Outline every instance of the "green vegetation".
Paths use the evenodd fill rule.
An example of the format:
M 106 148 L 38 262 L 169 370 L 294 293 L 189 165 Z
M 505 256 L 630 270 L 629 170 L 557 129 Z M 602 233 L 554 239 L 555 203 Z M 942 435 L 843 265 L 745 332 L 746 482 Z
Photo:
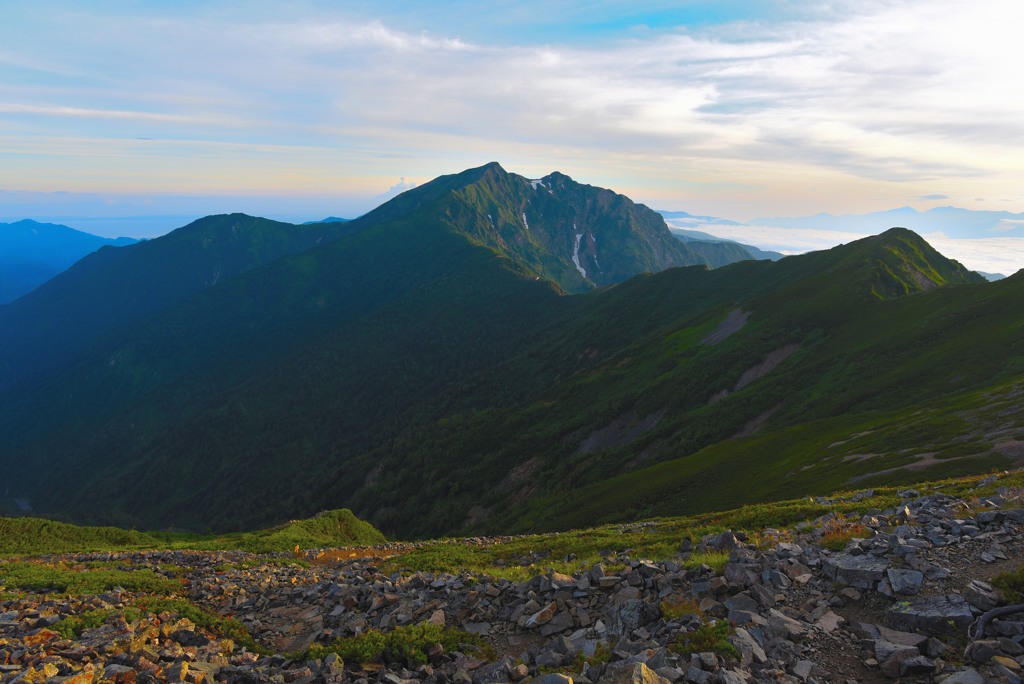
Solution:
M 661 616 L 666 619 L 672 619 L 690 615 L 702 616 L 702 613 L 696 600 L 691 598 L 678 598 L 676 599 L 665 599 L 660 602 L 659 607 Z
M 314 645 L 307 653 L 307 658 L 322 658 L 331 653 L 339 655 L 344 661 L 364 664 L 372 662 L 395 663 L 404 663 L 410 660 L 419 663 L 426 663 L 432 647 L 440 644 L 446 653 L 468 649 L 477 650 L 485 644 L 481 637 L 452 628 L 423 623 L 424 624 L 400 626 L 388 632 L 372 629 L 353 637 L 340 637 L 327 646 Z
M 320 512 L 311 519 L 294 521 L 268 529 L 250 532 L 221 535 L 204 535 L 173 533 L 142 533 L 111 527 L 95 527 L 79 526 L 37 518 L 0 518 L 0 556 L 51 554 L 105 550 L 123 550 L 164 548 L 173 549 L 221 550 L 239 550 L 257 553 L 293 552 L 297 546 L 299 550 L 377 545 L 386 541 L 385 537 L 370 524 L 358 519 L 347 509 Z M 306 563 L 304 559 L 261 559 L 258 563 Z M 241 568 L 258 562 L 242 561 L 233 565 Z
M 1024 437 L 1024 412 L 1014 400 L 1024 372 L 1019 310 L 1024 277 L 986 284 L 902 228 L 822 252 L 767 262 L 742 262 L 711 270 L 696 265 L 622 279 L 679 262 L 682 247 L 655 215 L 622 197 L 554 176 L 548 193 L 491 165 L 429 183 L 342 227 L 305 252 L 283 227 L 235 216 L 199 223 L 173 239 L 127 249 L 167 250 L 172 262 L 203 248 L 239 259 L 215 288 L 205 286 L 217 262 L 203 257 L 192 293 L 163 291 L 160 310 L 130 321 L 85 305 L 46 339 L 78 339 L 79 319 L 107 321 L 100 332 L 81 322 L 88 344 L 65 370 L 25 392 L 0 394 L 0 464 L 12 479 L 9 486 L 40 509 L 98 523 L 220 532 L 258 527 L 343 504 L 395 537 L 561 530 L 660 516 L 673 516 L 842 489 L 983 472 L 1009 465 L 1001 442 Z M 590 290 L 565 254 L 573 245 L 564 228 L 576 221 L 599 233 L 603 289 Z M 107 256 L 66 276 L 96 296 L 112 287 L 149 296 L 141 278 L 108 281 Z M 321 531 L 285 530 L 226 541 L 259 550 L 321 544 Z M 747 322 L 712 344 L 706 336 L 738 313 Z M 15 319 L 0 318 L 0 351 L 18 330 Z M 34 312 L 45 318 L 65 305 L 39 299 Z
M 712 620 L 691 631 L 681 633 L 673 644 L 668 648 L 687 658 L 694 653 L 711 652 L 729 658 L 739 659 L 740 655 L 738 649 L 727 640 L 731 635 L 735 634 L 735 630 L 728 622 L 719 620 Z
M 340 509 L 321 513 L 309 519 L 290 522 L 274 528 L 236 535 L 226 535 L 207 542 L 193 545 L 200 547 L 233 548 L 256 553 L 291 551 L 297 547 L 301 549 L 332 548 L 347 546 L 376 545 L 386 542 L 385 536 L 368 523 L 358 519 L 349 509 Z
M 98 627 L 104 624 L 112 617 L 121 613 L 112 609 L 96 609 L 77 615 L 69 616 L 58 621 L 51 627 L 66 639 L 79 638 L 84 630 Z
M 38 592 L 53 591 L 75 595 L 102 593 L 119 587 L 128 591 L 161 594 L 174 594 L 181 590 L 181 583 L 161 576 L 148 569 L 127 569 L 115 564 L 99 567 L 75 567 L 62 563 L 53 564 L 22 561 L 0 562 L 0 586 L 10 589 Z
M 822 530 L 821 542 L 823 547 L 836 551 L 842 551 L 852 539 L 862 539 L 871 537 L 873 533 L 870 529 L 861 524 L 842 515 L 837 515 L 825 524 Z
M 152 535 L 111 527 L 85 527 L 37 518 L 0 518 L 0 557 L 18 554 L 78 552 L 84 551 L 141 548 L 152 548 L 160 544 Z
M 992 585 L 999 589 L 1005 599 L 1009 603 L 1019 603 L 1024 602 L 1024 564 L 1018 570 L 1001 574 L 992 579 Z
M 207 630 L 222 638 L 230 639 L 256 653 L 269 654 L 269 650 L 259 645 L 252 637 L 241 622 L 233 618 L 227 618 L 202 608 L 186 599 L 174 598 L 142 598 L 132 606 L 145 614 L 159 615 L 166 613 L 182 618 L 186 618 L 199 627 Z
M 141 598 L 122 609 L 97 609 L 64 618 L 53 625 L 53 629 L 66 638 L 80 637 L 84 630 L 98 627 L 116 617 L 128 622 L 136 622 L 145 616 L 170 616 L 175 620 L 183 618 L 223 639 L 229 639 L 253 652 L 264 654 L 271 654 L 269 650 L 259 645 L 241 623 L 237 619 L 223 617 L 196 605 L 187 599 L 177 598 L 153 598 Z
M 875 487 L 871 497 L 863 489 L 834 492 L 826 499 L 802 498 L 747 505 L 736 509 L 686 516 L 659 518 L 627 524 L 610 524 L 556 533 L 533 534 L 501 540 L 486 546 L 458 544 L 447 540 L 432 541 L 386 562 L 385 567 L 390 570 L 461 572 L 519 580 L 550 571 L 569 573 L 601 563 L 609 570 L 621 566 L 622 558 L 659 560 L 679 557 L 681 540 L 688 538 L 695 542 L 707 535 L 730 530 L 745 532 L 753 542 L 763 538 L 766 529 L 784 530 L 824 518 L 817 529 L 819 534 L 826 535 L 835 530 L 851 530 L 868 537 L 853 521 L 871 510 L 893 508 L 902 501 L 896 492 L 903 487 Z M 962 497 L 981 497 L 994 494 L 999 487 L 1024 488 L 1024 470 L 1000 475 L 986 484 L 980 484 L 986 476 L 973 476 L 920 483 L 915 487 L 923 494 L 939 492 Z M 707 564 L 720 572 L 728 559 L 728 552 L 691 552 L 682 562 L 687 568 Z

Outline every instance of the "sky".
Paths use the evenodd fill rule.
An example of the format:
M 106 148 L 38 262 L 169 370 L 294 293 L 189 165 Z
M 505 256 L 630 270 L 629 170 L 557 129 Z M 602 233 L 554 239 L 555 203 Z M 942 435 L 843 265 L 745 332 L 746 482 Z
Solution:
M 239 211 L 288 220 L 359 215 L 404 188 L 495 160 L 511 171 L 536 178 L 557 169 L 583 182 L 614 189 L 650 206 L 751 222 L 759 217 L 862 213 L 909 205 L 921 210 L 947 205 L 979 210 L 1024 212 L 1024 89 L 1019 88 L 1019 27 L 1024 24 L 1024 3 L 982 0 L 730 1 L 506 0 L 376 1 L 276 1 L 8 0 L 0 3 L 0 220 L 57 219 L 99 234 L 155 235 L 203 214 Z

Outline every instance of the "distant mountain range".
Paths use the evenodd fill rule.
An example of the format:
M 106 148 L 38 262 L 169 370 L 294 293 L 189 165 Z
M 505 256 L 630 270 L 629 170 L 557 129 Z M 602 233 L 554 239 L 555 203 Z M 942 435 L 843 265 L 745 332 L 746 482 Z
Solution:
M 825 213 L 804 217 L 776 217 L 755 219 L 747 223 L 754 225 L 832 230 L 872 232 L 898 226 L 921 232 L 941 232 L 950 237 L 967 238 L 1024 236 L 1024 213 L 970 210 L 949 206 L 920 211 L 906 205 L 896 209 L 863 214 L 834 215 Z
M 106 246 L 124 246 L 138 242 L 132 238 L 104 238 L 79 231 L 63 225 L 22 220 L 12 223 L 0 223 L 0 304 L 11 301 L 34 289 L 88 254 Z
M 577 183 L 561 173 L 529 180 L 491 164 L 422 184 L 352 221 L 295 226 L 237 214 L 207 217 L 156 240 L 93 254 L 0 313 L 0 462 L 9 496 L 28 501 L 38 513 L 148 528 L 231 529 L 259 526 L 346 506 L 392 535 L 568 528 L 589 522 L 712 509 L 833 489 L 844 484 L 902 481 L 1004 467 L 1020 457 L 1024 412 L 1014 398 L 1024 387 L 1019 312 L 1024 276 L 991 283 L 938 253 L 912 231 L 896 229 L 833 249 L 774 261 L 745 260 L 709 270 L 709 247 L 675 238 L 657 213 L 614 192 Z
M 726 253 L 732 256 L 729 260 L 719 264 L 712 264 L 713 267 L 747 259 L 762 260 L 776 260 L 785 256 L 778 252 L 763 250 L 757 247 L 723 239 L 701 231 L 688 230 L 672 227 L 671 231 L 674 236 L 684 242 L 693 243 L 706 243 L 719 244 Z
M 309 225 L 319 223 L 337 223 L 346 222 L 351 219 L 342 218 L 333 216 L 328 216 L 326 218 L 314 221 L 308 221 L 303 223 L 302 225 Z

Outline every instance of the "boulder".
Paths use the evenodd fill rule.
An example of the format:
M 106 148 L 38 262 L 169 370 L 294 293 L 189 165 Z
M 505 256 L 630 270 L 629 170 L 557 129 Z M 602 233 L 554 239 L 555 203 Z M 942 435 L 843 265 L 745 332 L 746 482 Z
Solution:
M 896 630 L 917 632 L 934 636 L 963 634 L 974 619 L 969 604 L 961 595 L 953 594 L 896 602 L 887 609 L 885 617 L 885 625 Z

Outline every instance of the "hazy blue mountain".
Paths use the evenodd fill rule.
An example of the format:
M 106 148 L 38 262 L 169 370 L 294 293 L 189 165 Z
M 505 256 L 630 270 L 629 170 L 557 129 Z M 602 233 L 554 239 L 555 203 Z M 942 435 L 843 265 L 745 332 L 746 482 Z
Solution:
M 778 252 L 763 250 L 757 247 L 717 237 L 706 232 L 681 229 L 672 227 L 671 232 L 676 238 L 690 245 L 699 249 L 701 244 L 707 244 L 731 246 L 734 250 L 730 252 L 733 256 L 728 263 L 745 259 L 768 260 L 780 260 L 784 255 Z
M 1007 237 L 1024 235 L 1024 213 L 972 210 L 953 207 L 940 207 L 922 211 L 907 206 L 896 209 L 862 214 L 833 215 L 826 213 L 802 217 L 775 217 L 754 219 L 748 224 L 779 227 L 866 232 L 878 232 L 893 226 L 900 226 L 923 233 L 941 232 L 950 237 L 959 238 Z
M 11 223 L 0 223 L 0 304 L 11 301 L 27 293 L 61 272 L 86 255 L 104 246 L 124 246 L 138 242 L 133 238 L 104 238 L 74 229 L 64 225 L 38 222 L 27 219 Z
M 343 224 L 319 224 L 312 226 L 297 226 L 239 214 L 206 217 L 158 238 L 119 247 L 106 246 L 84 257 L 25 296 L 0 307 L 0 396 L 20 385 L 37 386 L 44 379 L 73 363 L 76 357 L 94 341 L 111 330 L 159 310 L 201 290 L 226 281 L 243 272 L 283 256 L 303 251 L 318 243 L 336 238 L 346 230 Z
M 351 219 L 329 216 L 325 218 L 320 220 L 302 222 L 304 223 L 301 225 L 308 225 L 322 223 L 340 223 L 347 222 Z
M 993 282 L 1004 279 L 1007 277 L 1005 274 L 999 273 L 989 273 L 980 271 L 976 271 L 983 276 L 988 280 Z
M 690 224 L 694 226 L 713 225 L 731 225 L 729 226 L 744 225 L 739 222 L 719 217 L 694 215 L 684 211 L 670 211 L 660 210 L 657 212 L 667 219 L 673 219 L 673 224 L 680 225 Z

